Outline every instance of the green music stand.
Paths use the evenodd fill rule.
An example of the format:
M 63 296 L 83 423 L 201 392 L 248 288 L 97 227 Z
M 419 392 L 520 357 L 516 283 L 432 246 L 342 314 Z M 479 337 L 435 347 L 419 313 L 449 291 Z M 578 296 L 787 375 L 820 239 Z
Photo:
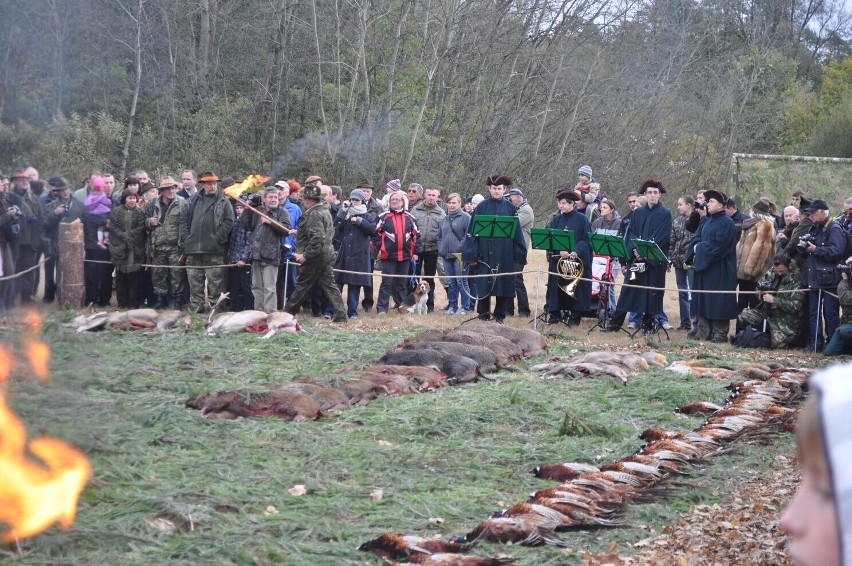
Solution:
M 514 238 L 519 224 L 518 218 L 513 216 L 478 215 L 474 218 L 471 230 L 471 234 L 478 237 L 497 238 Z
M 642 259 L 650 261 L 668 262 L 668 259 L 659 247 L 656 242 L 648 240 L 634 239 L 633 242 Z
M 590 241 L 595 254 L 600 255 L 614 257 L 621 259 L 628 259 L 629 255 L 624 240 L 614 235 L 599 234 L 588 232 Z
M 570 252 L 576 249 L 574 232 L 558 229 L 532 228 L 530 232 L 531 240 L 531 246 L 535 249 L 540 249 L 558 252 L 561 251 L 566 251 Z

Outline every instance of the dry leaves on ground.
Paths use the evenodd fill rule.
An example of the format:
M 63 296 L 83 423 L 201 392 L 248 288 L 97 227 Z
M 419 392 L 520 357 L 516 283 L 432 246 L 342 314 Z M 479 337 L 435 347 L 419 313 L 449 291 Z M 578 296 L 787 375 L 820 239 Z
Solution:
M 688 513 L 682 514 L 677 524 L 664 529 L 664 533 L 635 542 L 631 546 L 638 551 L 630 556 L 614 545 L 607 552 L 595 554 L 586 553 L 583 560 L 586 565 L 612 564 L 623 565 L 709 566 L 735 564 L 763 564 L 782 565 L 791 563 L 787 553 L 787 538 L 779 526 L 780 515 L 794 494 L 799 478 L 796 463 L 783 456 L 778 456 L 778 470 L 765 478 L 749 478 L 744 481 L 738 494 L 727 499 L 724 504 L 697 505 Z

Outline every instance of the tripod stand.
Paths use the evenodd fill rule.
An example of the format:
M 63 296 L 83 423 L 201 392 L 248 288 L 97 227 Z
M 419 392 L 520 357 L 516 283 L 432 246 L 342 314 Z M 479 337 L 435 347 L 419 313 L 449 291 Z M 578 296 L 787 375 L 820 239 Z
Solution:
M 661 331 L 665 334 L 667 340 L 670 340 L 670 336 L 667 330 L 661 325 L 657 319 L 657 314 L 653 314 L 645 313 L 643 317 L 642 324 L 635 330 L 631 333 L 629 333 L 632 338 L 641 331 L 646 338 L 649 338 L 655 336 Z
M 602 332 L 608 332 L 612 318 L 613 309 L 610 304 L 609 295 L 610 288 L 615 283 L 612 274 L 611 260 L 608 260 L 606 270 L 600 277 L 600 284 L 598 297 L 599 303 L 597 311 L 597 323 L 588 330 L 589 335 L 594 330 L 599 328 Z M 618 330 L 626 333 L 632 337 L 631 332 L 619 326 Z

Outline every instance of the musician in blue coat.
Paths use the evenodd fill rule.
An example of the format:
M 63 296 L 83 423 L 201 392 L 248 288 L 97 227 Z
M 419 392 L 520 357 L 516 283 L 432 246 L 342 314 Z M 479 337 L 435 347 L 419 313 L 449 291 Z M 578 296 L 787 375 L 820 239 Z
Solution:
M 512 186 L 512 179 L 504 175 L 493 175 L 486 178 L 490 196 L 479 203 L 472 213 L 468 233 L 462 246 L 463 263 L 471 266 L 472 273 L 478 262 L 484 262 L 496 273 L 493 288 L 488 296 L 478 301 L 477 308 L 478 318 L 489 321 L 492 317 L 501 324 L 505 318 L 509 304 L 515 296 L 514 275 L 500 275 L 513 273 L 514 264 L 525 265 L 527 261 L 527 250 L 522 231 L 518 224 L 513 238 L 471 236 L 477 216 L 487 215 L 513 217 L 517 223 L 516 209 L 511 202 L 503 198 L 506 188 Z M 477 280 L 477 294 L 481 296 L 489 282 L 487 278 Z M 490 296 L 495 296 L 495 306 L 492 316 Z
M 564 320 L 568 326 L 578 326 L 583 312 L 590 311 L 592 247 L 588 234 L 591 230 L 590 223 L 586 215 L 575 210 L 575 203 L 581 198 L 579 194 L 571 189 L 565 188 L 558 191 L 556 196 L 559 212 L 555 214 L 548 225 L 548 229 L 573 231 L 575 240 L 575 250 L 571 252 L 563 251 L 547 250 L 549 261 L 549 270 L 547 296 L 548 324 L 554 324 Z M 553 273 L 559 273 L 558 264 L 561 259 L 571 261 L 578 259 L 583 263 L 582 277 L 571 296 L 560 287 L 570 283 L 564 278 Z
M 693 305 L 698 318 L 698 326 L 687 334 L 691 338 L 722 343 L 727 342 L 730 320 L 737 318 L 736 279 L 736 233 L 734 221 L 724 213 L 727 197 L 717 190 L 707 190 L 704 195 L 707 205 L 707 215 L 687 248 L 685 263 L 695 271 Z M 730 291 L 729 293 L 702 293 L 701 290 Z
M 652 331 L 657 317 L 663 310 L 663 299 L 668 261 L 654 261 L 641 258 L 634 241 L 638 239 L 655 242 L 663 254 L 667 254 L 670 246 L 672 223 L 672 216 L 670 210 L 660 203 L 660 196 L 667 191 L 660 180 L 648 179 L 642 183 L 638 193 L 647 197 L 647 204 L 633 211 L 632 218 L 625 236 L 628 254 L 631 258 L 631 267 L 625 272 L 630 274 L 622 289 L 609 330 L 619 330 L 627 312 L 637 312 L 644 313 L 643 326 L 646 332 Z M 637 287 L 654 287 L 657 289 L 645 289 Z M 634 268 L 644 266 L 644 270 Z

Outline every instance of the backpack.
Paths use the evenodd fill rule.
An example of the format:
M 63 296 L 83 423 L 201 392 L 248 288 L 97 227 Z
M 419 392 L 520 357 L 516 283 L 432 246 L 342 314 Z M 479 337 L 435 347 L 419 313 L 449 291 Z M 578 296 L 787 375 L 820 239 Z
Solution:
M 736 334 L 731 340 L 733 346 L 744 348 L 771 348 L 771 340 L 768 332 L 764 332 L 751 325 L 748 325 Z

